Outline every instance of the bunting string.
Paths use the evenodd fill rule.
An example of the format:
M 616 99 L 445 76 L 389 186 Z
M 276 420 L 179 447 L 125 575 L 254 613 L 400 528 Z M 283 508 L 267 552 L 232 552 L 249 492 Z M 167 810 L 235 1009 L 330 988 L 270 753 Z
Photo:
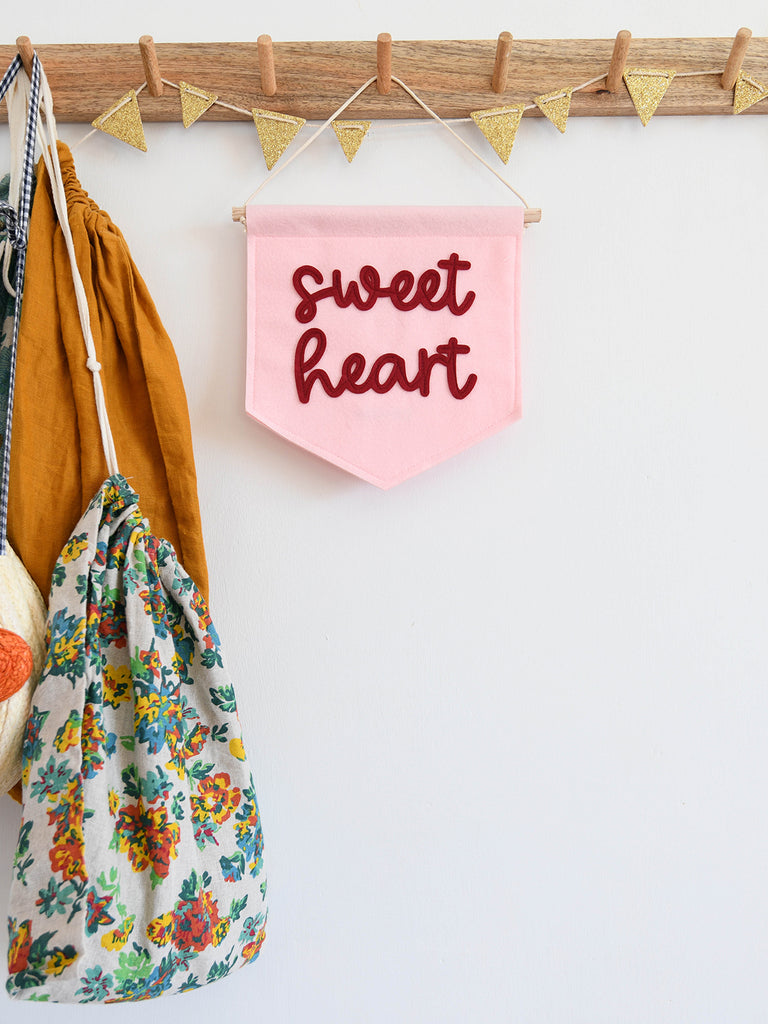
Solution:
M 128 104 L 134 102 L 138 96 L 147 86 L 146 81 L 135 89 L 128 92 L 111 108 L 106 112 L 95 119 L 92 130 L 77 142 L 71 149 L 72 152 L 99 131 L 104 129 L 96 123 L 115 115 Z
M 178 83 L 162 78 L 163 83 L 179 92 L 182 105 L 182 121 L 188 127 L 215 104 L 253 119 L 258 131 L 269 173 L 249 199 L 253 199 L 270 180 L 314 142 L 331 124 L 347 159 L 351 162 L 370 127 L 368 121 L 338 121 L 339 115 L 377 79 L 373 76 L 357 90 L 278 168 L 272 169 L 306 121 L 302 118 L 277 111 L 255 108 L 247 109 L 219 98 L 216 94 L 185 82 Z M 605 72 L 577 85 L 535 97 L 533 103 L 517 103 L 473 112 L 467 117 L 443 119 L 423 102 L 417 94 L 401 80 L 392 75 L 392 80 L 412 98 L 430 118 L 444 127 L 527 206 L 522 196 L 450 126 L 474 122 L 506 164 L 523 114 L 537 108 L 563 133 L 568 119 L 572 95 L 607 79 Z M 684 78 L 723 75 L 723 68 L 681 72 L 657 68 L 626 68 L 624 81 L 643 124 L 647 124 L 674 78 Z M 145 82 L 126 94 L 93 122 L 93 129 L 72 146 L 73 151 L 99 131 L 105 132 L 140 149 L 147 150 L 137 97 L 148 86 Z M 768 97 L 768 86 L 741 72 L 736 84 L 733 111 L 737 114 Z M 423 125 L 423 119 L 415 119 L 401 122 L 392 122 L 392 126 L 415 128 Z
M 409 128 L 423 127 L 424 122 L 419 119 L 408 119 L 410 120 L 387 121 L 388 127 Z M 701 71 L 683 72 L 676 73 L 676 78 L 716 75 L 723 75 L 724 68 Z M 488 115 L 487 111 L 478 111 L 479 118 L 467 117 L 443 119 L 449 125 L 471 123 Z M 581 91 L 588 87 L 606 79 L 606 74 L 602 74 L 570 89 L 574 93 Z M 568 90 L 564 88 L 555 95 L 548 95 L 549 100 L 564 98 L 569 90 Z M 530 103 L 523 106 L 524 111 L 537 109 L 537 103 Z M 250 113 L 248 110 L 243 113 Z M 232 109 L 241 110 L 233 107 Z

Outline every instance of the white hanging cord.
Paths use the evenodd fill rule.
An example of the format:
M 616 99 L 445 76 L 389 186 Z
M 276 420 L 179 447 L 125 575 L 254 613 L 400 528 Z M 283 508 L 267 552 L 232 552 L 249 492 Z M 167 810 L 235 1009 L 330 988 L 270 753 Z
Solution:
M 373 83 L 377 80 L 377 76 L 373 76 L 367 81 L 340 106 L 313 134 L 308 140 L 285 161 L 282 165 L 271 172 L 246 200 L 244 206 L 248 204 L 266 185 L 312 144 L 327 127 L 359 96 Z
M 38 115 L 38 131 L 42 144 L 42 151 L 51 181 L 53 198 L 58 218 L 69 256 L 80 322 L 87 355 L 86 366 L 92 372 L 95 399 L 102 443 L 109 475 L 113 475 L 119 472 L 114 442 L 108 418 L 105 398 L 100 374 L 101 365 L 98 361 L 90 323 L 90 317 L 86 294 L 77 264 L 67 210 L 67 204 L 57 146 L 57 137 L 52 98 L 46 75 L 42 71 L 41 91 L 46 121 L 46 127 Z
M 269 175 L 263 181 L 246 200 L 244 206 L 247 206 L 264 187 L 288 166 L 315 141 L 350 104 L 378 79 L 374 75 L 353 94 L 319 127 L 309 139 L 282 164 Z M 422 107 L 433 119 L 442 125 L 492 173 L 508 188 L 517 196 L 526 208 L 530 208 L 523 196 L 501 175 L 488 163 L 443 120 L 433 111 L 407 86 L 398 78 L 392 75 L 392 81 L 396 83 Z
M 398 84 L 420 106 L 434 119 L 441 124 L 474 156 L 500 181 L 515 194 L 526 208 L 530 208 L 529 204 L 519 192 L 463 139 L 444 121 L 412 90 L 399 78 L 392 76 L 392 81 Z

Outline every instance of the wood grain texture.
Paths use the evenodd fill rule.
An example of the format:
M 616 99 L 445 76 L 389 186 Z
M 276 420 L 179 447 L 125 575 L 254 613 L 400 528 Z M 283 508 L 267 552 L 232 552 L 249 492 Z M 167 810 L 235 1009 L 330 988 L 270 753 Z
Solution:
M 324 119 L 377 70 L 377 42 L 277 42 L 272 44 L 278 93 L 268 98 L 262 91 L 257 42 L 155 44 L 161 75 L 172 81 L 184 80 L 216 93 L 224 100 L 247 109 L 257 105 L 314 120 Z M 579 84 L 608 71 L 615 40 L 513 40 L 507 88 L 501 96 L 491 86 L 497 40 L 392 42 L 392 73 L 410 85 L 441 117 L 467 117 L 470 111 L 509 102 L 531 103 L 536 95 Z M 63 122 L 90 122 L 129 90 L 145 81 L 139 44 L 42 44 L 36 45 L 53 91 L 57 119 Z M 628 64 L 686 71 L 724 71 L 733 42 L 732 37 L 701 39 L 632 39 Z M 731 114 L 733 94 L 720 88 L 720 74 L 703 77 L 675 79 L 655 115 Z M 423 111 L 396 85 L 388 95 L 379 95 L 374 83 L 344 114 L 352 118 L 424 118 Z M 624 85 L 613 95 L 601 81 L 572 97 L 571 116 L 637 116 Z M 144 90 L 139 99 L 143 119 L 149 122 L 182 120 L 177 90 L 166 88 L 162 97 L 151 97 Z M 768 38 L 751 38 L 742 70 L 759 80 L 768 82 Z M 203 116 L 204 120 L 248 120 L 247 116 L 215 105 Z M 8 65 L 16 53 L 15 45 L 0 46 L 0 65 Z M 768 99 L 750 107 L 746 114 L 768 113 Z M 526 116 L 543 116 L 537 109 L 526 112 Z M 4 104 L 0 116 L 7 119 Z
M 380 33 L 377 39 L 377 92 L 381 95 L 388 95 L 392 87 L 391 77 L 392 71 L 392 41 L 391 34 L 387 33 Z
M 264 96 L 274 96 L 277 92 L 277 84 L 274 60 L 273 43 L 270 34 L 261 34 L 257 40 L 258 56 L 261 90 Z
M 622 30 L 617 34 L 605 84 L 609 93 L 616 93 L 622 85 L 622 78 L 631 43 L 631 33 L 627 30 Z
M 742 66 L 752 34 L 750 29 L 742 27 L 737 33 L 732 46 L 721 81 L 721 89 L 733 89 Z
M 145 77 L 150 95 L 154 97 L 162 96 L 164 91 L 159 64 L 156 54 L 153 37 L 144 34 L 139 41 L 139 46 L 143 62 Z
M 22 60 L 23 65 L 28 77 L 32 79 L 32 68 L 34 53 L 34 48 L 28 36 L 19 36 L 16 41 L 16 46 L 18 53 Z
M 507 87 L 513 37 L 508 31 L 503 31 L 498 37 L 492 81 L 491 85 L 494 92 L 499 93 L 503 93 Z

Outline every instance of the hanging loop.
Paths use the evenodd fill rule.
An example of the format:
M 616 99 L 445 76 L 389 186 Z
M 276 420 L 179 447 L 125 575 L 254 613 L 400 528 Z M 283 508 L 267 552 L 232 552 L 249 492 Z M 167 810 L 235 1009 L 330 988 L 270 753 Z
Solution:
M 309 147 L 344 111 L 376 81 L 377 77 L 372 77 L 364 83 L 315 131 L 313 135 L 282 164 L 273 170 L 250 195 L 243 206 L 232 208 L 232 217 L 234 221 L 245 222 L 247 204 L 279 174 Z M 532 208 L 518 191 L 484 159 L 409 87 L 398 77 L 392 76 L 392 81 L 406 93 L 432 118 L 443 126 L 449 133 L 499 180 L 518 197 L 525 208 L 524 217 L 525 224 L 541 221 L 541 210 Z

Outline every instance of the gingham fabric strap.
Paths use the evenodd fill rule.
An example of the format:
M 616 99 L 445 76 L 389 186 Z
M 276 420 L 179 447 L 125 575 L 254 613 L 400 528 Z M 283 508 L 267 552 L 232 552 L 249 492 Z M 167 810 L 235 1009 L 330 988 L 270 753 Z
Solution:
M 0 556 L 6 553 L 7 520 L 11 438 L 17 343 L 18 339 L 24 278 L 28 226 L 30 213 L 40 87 L 40 61 L 35 53 L 33 61 L 33 70 L 25 131 L 21 190 L 18 211 L 9 204 L 0 202 L 0 216 L 5 222 L 8 241 L 16 252 L 14 319 L 11 350 L 8 403 L 2 457 L 2 477 L 0 489 Z M 18 55 L 9 67 L 0 83 L 0 101 L 4 98 L 11 84 L 23 68 L 22 60 Z

